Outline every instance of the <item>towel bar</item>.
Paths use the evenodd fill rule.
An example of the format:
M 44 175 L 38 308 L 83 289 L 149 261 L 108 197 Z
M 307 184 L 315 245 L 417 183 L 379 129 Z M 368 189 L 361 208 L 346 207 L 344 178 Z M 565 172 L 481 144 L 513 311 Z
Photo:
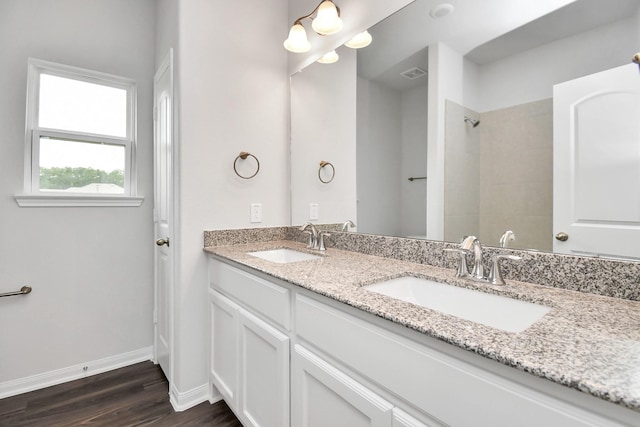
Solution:
M 32 290 L 33 289 L 29 286 L 24 286 L 18 291 L 12 292 L 0 293 L 0 297 L 5 297 L 23 295 L 29 294 Z

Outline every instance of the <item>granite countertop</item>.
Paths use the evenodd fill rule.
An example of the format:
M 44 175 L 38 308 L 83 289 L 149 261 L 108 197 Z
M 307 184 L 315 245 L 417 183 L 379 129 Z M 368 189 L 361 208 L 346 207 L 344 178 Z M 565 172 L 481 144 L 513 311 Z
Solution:
M 276 241 L 211 247 L 205 247 L 206 252 L 216 255 L 410 328 L 462 348 L 536 375 L 640 412 L 640 302 L 602 296 L 509 280 L 506 286 L 493 286 L 455 278 L 455 270 L 333 249 L 327 249 L 320 259 L 284 264 L 278 264 L 245 254 L 248 252 L 279 248 L 290 248 L 309 253 L 304 244 L 287 240 Z M 552 308 L 544 317 L 522 332 L 510 333 L 365 290 L 363 286 L 383 280 L 407 275 L 426 278 L 545 305 Z

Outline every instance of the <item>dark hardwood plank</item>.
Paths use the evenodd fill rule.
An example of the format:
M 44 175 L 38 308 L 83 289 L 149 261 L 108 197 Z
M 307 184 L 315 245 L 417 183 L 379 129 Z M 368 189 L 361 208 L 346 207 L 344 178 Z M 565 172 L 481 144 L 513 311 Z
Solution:
M 137 426 L 171 427 L 176 426 L 202 426 L 241 427 L 240 423 L 224 401 L 211 405 L 206 402 L 183 412 L 174 412 L 169 401 L 167 381 L 159 367 L 150 362 L 145 362 L 102 374 L 0 400 L 0 427 L 53 426 L 116 426 L 120 427 Z

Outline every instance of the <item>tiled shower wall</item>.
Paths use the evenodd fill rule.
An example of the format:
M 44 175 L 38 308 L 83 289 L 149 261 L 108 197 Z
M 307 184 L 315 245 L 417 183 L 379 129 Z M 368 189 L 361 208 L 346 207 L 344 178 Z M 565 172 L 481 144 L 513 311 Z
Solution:
M 552 229 L 553 177 L 553 100 L 549 99 L 482 113 L 479 127 L 481 140 L 480 169 L 480 232 L 482 240 L 488 245 L 497 246 L 501 235 L 507 228 L 515 232 L 517 238 L 509 247 L 524 249 L 531 248 L 546 251 L 552 251 L 553 233 Z
M 507 229 L 516 233 L 516 240 L 510 243 L 510 247 L 524 249 L 552 250 L 553 124 L 552 98 L 543 100 L 479 114 L 447 100 L 446 106 L 445 209 L 445 240 L 456 242 L 466 235 L 475 234 L 487 245 L 498 246 L 500 237 Z M 465 116 L 480 120 L 480 124 L 475 128 L 463 121 Z
M 464 121 L 465 115 L 475 120 L 479 119 L 479 114 L 451 101 L 447 100 L 445 104 L 445 163 L 444 240 L 451 242 L 460 242 L 463 236 L 480 235 L 480 184 L 479 186 L 481 164 L 480 159 L 480 127 L 482 123 L 475 128 L 470 124 Z

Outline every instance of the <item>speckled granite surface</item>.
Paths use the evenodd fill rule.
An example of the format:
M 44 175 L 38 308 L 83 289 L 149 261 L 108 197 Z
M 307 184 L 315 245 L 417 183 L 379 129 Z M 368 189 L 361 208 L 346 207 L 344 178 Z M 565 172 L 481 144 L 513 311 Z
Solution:
M 267 274 L 468 350 L 547 379 L 582 391 L 640 412 L 640 302 L 512 281 L 502 287 L 480 284 L 454 278 L 454 268 L 444 268 L 329 248 L 320 259 L 286 264 L 278 264 L 245 254 L 246 252 L 286 247 L 307 252 L 304 244 L 290 240 L 282 240 L 225 246 L 206 247 L 205 251 L 263 272 Z M 406 275 L 425 277 L 491 293 L 505 295 L 526 301 L 542 303 L 552 308 L 543 318 L 521 333 L 510 333 L 441 313 L 365 290 L 361 286 L 386 279 Z
M 499 253 L 506 253 L 522 256 L 522 261 L 505 261 L 502 270 L 505 279 L 509 279 L 607 296 L 640 301 L 640 262 L 634 262 L 546 253 L 542 252 L 485 247 L 483 261 L 488 272 L 490 256 Z M 459 245 L 449 243 L 356 233 L 335 233 L 327 239 L 327 246 L 335 248 L 447 268 L 456 268 L 456 255 L 443 252 L 443 248 L 455 248 Z
M 491 248 L 484 248 L 484 265 L 488 272 L 490 256 L 497 253 L 508 253 L 522 256 L 522 260 L 517 262 L 507 261 L 503 263 L 503 276 L 508 279 L 607 296 L 640 301 L 640 262 L 630 262 L 607 259 L 562 255 L 531 251 Z M 458 246 L 450 243 L 357 233 L 333 232 L 324 240 L 327 247 L 452 269 L 456 267 L 456 256 L 443 251 L 444 248 L 453 248 Z M 306 242 L 306 237 L 295 227 L 268 228 L 210 231 L 205 231 L 205 247 L 211 246 L 283 239 L 301 242 Z M 319 226 L 328 230 L 340 230 L 340 224 Z

